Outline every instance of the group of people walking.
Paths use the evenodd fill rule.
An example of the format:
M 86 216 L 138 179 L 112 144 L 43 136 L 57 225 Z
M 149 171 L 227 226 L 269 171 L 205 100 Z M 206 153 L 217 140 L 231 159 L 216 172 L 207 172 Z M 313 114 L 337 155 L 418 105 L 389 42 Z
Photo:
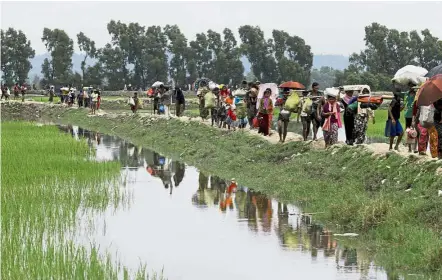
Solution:
M 15 100 L 20 98 L 21 95 L 21 99 L 23 103 L 25 99 L 25 93 L 26 95 L 27 88 L 26 84 L 19 85 L 19 83 L 17 83 L 12 87 L 13 91 L 13 99 Z M 4 83 L 1 87 L 1 99 L 8 100 L 10 100 L 9 99 L 11 95 L 11 89 L 5 84 Z
M 175 115 L 179 117 L 183 115 L 185 108 L 185 99 L 183 91 L 177 86 L 172 90 L 168 87 L 161 83 L 158 87 L 152 88 L 148 91 L 148 96 L 152 101 L 152 113 L 157 115 L 163 114 L 169 117 L 170 115 L 170 107 L 175 100 Z M 133 96 L 134 97 L 129 98 L 128 102 L 133 113 L 136 113 L 142 106 L 140 99 L 138 98 L 138 94 L 136 91 Z
M 394 97 L 388 109 L 388 118 L 385 130 L 385 135 L 390 138 L 390 149 L 398 150 L 402 139 L 405 133 L 406 139 L 406 144 L 410 153 L 417 153 L 425 156 L 429 147 L 432 158 L 442 158 L 442 99 L 438 100 L 429 106 L 418 106 L 416 96 L 418 87 L 412 83 L 408 85 L 409 89 L 407 92 L 402 92 L 399 89 L 394 92 Z M 405 110 L 405 131 L 403 128 L 400 120 L 402 110 Z M 393 144 L 396 137 L 396 145 Z
M 65 104 L 70 107 L 77 103 L 78 107 L 89 108 L 92 114 L 96 114 L 96 111 L 100 108 L 101 98 L 101 92 L 97 89 L 93 89 L 92 87 L 86 88 L 82 88 L 77 95 L 75 90 L 70 84 L 69 86 L 60 88 L 58 96 L 59 96 L 61 104 Z M 54 102 L 54 97 L 56 96 L 55 87 L 51 85 L 48 90 L 49 99 L 49 103 Z
M 197 94 L 199 101 L 200 118 L 206 119 L 210 115 L 212 126 L 216 124 L 219 127 L 226 127 L 230 130 L 243 129 L 248 125 L 253 129 L 258 129 L 258 133 L 262 134 L 266 136 L 270 134 L 271 123 L 275 105 L 270 97 L 272 94 L 272 89 L 268 88 L 264 90 L 263 98 L 258 100 L 259 86 L 259 82 L 255 83 L 248 83 L 244 80 L 239 89 L 243 94 L 235 96 L 231 90 L 225 85 L 217 86 L 211 89 L 206 84 L 202 83 L 199 88 Z
M 375 124 L 375 112 L 382 102 L 382 98 L 370 97 L 370 91 L 366 88 L 358 91 L 341 88 L 335 91 L 320 92 L 318 83 L 313 83 L 310 90 L 304 90 L 296 111 L 290 110 L 284 105 L 291 93 L 298 93 L 285 89 L 276 103 L 271 99 L 272 89 L 265 89 L 263 97 L 258 100 L 259 83 L 249 83 L 243 82 L 240 88 L 247 92 L 239 102 L 234 100 L 238 98 L 225 86 L 215 88 L 211 90 L 214 95 L 214 106 L 208 109 L 206 105 L 206 92 L 210 90 L 204 85 L 199 89 L 197 95 L 199 99 L 200 116 L 204 119 L 211 115 L 212 125 L 216 124 L 220 127 L 237 128 L 242 129 L 249 125 L 250 129 L 258 129 L 258 133 L 269 136 L 275 107 L 279 107 L 279 112 L 277 123 L 280 142 L 285 142 L 287 134 L 287 128 L 292 113 L 296 112 L 301 119 L 303 140 L 307 142 L 313 129 L 312 140 L 317 140 L 318 130 L 322 128 L 325 146 L 329 147 L 337 143 L 339 128 L 344 127 L 347 145 L 363 144 L 366 140 L 366 135 L 369 121 Z M 412 152 L 413 145 L 416 153 L 425 154 L 429 145 L 433 148 L 432 157 L 442 156 L 442 124 L 441 119 L 442 99 L 434 103 L 434 120 L 429 127 L 427 123 L 424 127 L 419 119 L 421 108 L 417 108 L 415 98 L 417 89 L 416 85 L 410 84 L 408 93 L 395 92 L 391 102 L 388 107 L 388 118 L 386 122 L 385 136 L 389 137 L 390 149 L 398 150 L 404 133 L 400 120 L 401 111 L 405 109 L 406 128 L 408 132 L 406 144 L 410 143 L 408 151 Z M 362 96 L 366 96 L 369 101 L 358 102 Z

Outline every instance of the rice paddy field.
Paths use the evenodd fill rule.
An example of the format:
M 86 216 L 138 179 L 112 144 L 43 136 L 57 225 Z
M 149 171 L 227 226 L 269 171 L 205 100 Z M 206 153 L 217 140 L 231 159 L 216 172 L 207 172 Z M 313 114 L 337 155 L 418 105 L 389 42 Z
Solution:
M 1 201 L 1 224 L 2 228 L 1 243 L 1 279 L 150 279 L 146 272 L 145 265 L 140 265 L 139 271 L 129 271 L 108 255 L 99 254 L 97 247 L 93 245 L 85 247 L 77 246 L 72 239 L 80 225 L 78 215 L 86 216 L 91 213 L 99 212 L 111 205 L 129 202 L 118 190 L 113 183 L 119 177 L 120 163 L 111 161 L 99 162 L 91 160 L 91 152 L 85 140 L 77 141 L 68 135 L 62 134 L 53 126 L 40 126 L 31 123 L 17 122 L 2 122 L 1 147 L 2 170 L 1 175 L 2 184 Z

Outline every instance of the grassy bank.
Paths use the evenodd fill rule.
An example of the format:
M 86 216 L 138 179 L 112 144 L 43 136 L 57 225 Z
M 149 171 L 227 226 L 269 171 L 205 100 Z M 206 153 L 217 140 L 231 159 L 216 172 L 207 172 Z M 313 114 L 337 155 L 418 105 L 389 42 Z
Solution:
M 57 107 L 45 110 L 40 114 L 48 119 L 71 123 L 104 133 L 116 134 L 131 141 L 160 151 L 175 158 L 180 158 L 207 173 L 215 174 L 223 178 L 235 177 L 240 183 L 278 198 L 284 202 L 296 203 L 311 212 L 320 212 L 316 218 L 332 226 L 339 225 L 338 230 L 362 233 L 360 245 L 371 251 L 376 251 L 375 258 L 378 264 L 384 266 L 387 270 L 434 274 L 435 279 L 440 278 L 442 265 L 442 242 L 439 235 L 442 230 L 442 208 L 441 199 L 437 197 L 437 191 L 442 184 L 442 177 L 434 175 L 441 166 L 440 162 L 418 163 L 415 157 L 403 158 L 393 153 L 383 157 L 375 158 L 361 147 L 337 147 L 331 151 L 316 150 L 302 142 L 293 142 L 282 145 L 273 145 L 264 140 L 241 132 L 233 133 L 217 130 L 202 124 L 192 122 L 186 123 L 175 120 L 168 121 L 130 115 L 87 117 L 85 110 L 68 110 Z M 410 192 L 404 192 L 407 187 L 413 188 Z
M 70 238 L 75 232 L 77 225 L 77 214 L 80 209 L 86 213 L 103 210 L 110 206 L 126 201 L 112 182 L 118 178 L 120 167 L 119 162 L 98 162 L 86 160 L 90 154 L 86 141 L 76 141 L 68 135 L 60 134 L 56 127 L 44 126 L 40 127 L 29 123 L 12 122 L 14 123 L 2 122 L 1 152 L 2 162 L 1 223 L 2 227 L 1 246 L 2 259 L 1 266 L 1 279 L 118 279 L 124 274 L 132 274 L 126 268 L 111 260 L 110 255 L 102 256 L 96 247 L 87 248 L 75 245 Z M 142 266 L 138 272 L 134 272 L 137 279 L 147 279 L 146 267 Z

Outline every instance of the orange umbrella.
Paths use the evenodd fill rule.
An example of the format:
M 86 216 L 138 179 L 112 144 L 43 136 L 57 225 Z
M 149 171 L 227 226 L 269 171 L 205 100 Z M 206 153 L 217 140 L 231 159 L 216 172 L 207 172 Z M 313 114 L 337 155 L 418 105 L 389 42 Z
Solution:
M 298 82 L 291 81 L 285 82 L 278 86 L 281 88 L 299 89 L 305 89 L 305 86 Z
M 442 98 L 442 74 L 434 76 L 425 82 L 421 87 L 416 97 L 418 106 L 427 106 L 432 104 L 438 100 Z

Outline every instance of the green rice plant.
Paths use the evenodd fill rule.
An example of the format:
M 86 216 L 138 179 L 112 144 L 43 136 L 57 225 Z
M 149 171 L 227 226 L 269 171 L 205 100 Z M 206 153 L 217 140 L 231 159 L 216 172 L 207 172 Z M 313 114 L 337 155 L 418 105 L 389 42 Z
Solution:
M 373 124 L 371 120 L 368 122 L 367 135 L 367 136 L 372 137 L 385 137 L 384 135 L 386 122 L 388 118 L 388 110 L 384 109 L 379 109 L 375 111 L 375 124 Z
M 69 236 L 74 235 L 78 220 L 77 213 L 85 210 L 102 211 L 124 199 L 118 191 L 115 181 L 118 177 L 120 166 L 118 162 L 97 162 L 89 159 L 92 153 L 85 141 L 77 141 L 67 135 L 59 133 L 58 128 L 51 126 L 37 126 L 31 123 L 11 122 L 2 122 L 1 147 L 2 168 L 1 217 L 2 234 L 1 239 L 1 279 L 115 279 L 120 278 L 122 266 L 111 261 L 110 256 L 99 255 L 96 245 L 89 249 L 75 245 Z M 141 267 L 140 271 L 134 272 L 146 279 L 148 278 L 145 268 Z

